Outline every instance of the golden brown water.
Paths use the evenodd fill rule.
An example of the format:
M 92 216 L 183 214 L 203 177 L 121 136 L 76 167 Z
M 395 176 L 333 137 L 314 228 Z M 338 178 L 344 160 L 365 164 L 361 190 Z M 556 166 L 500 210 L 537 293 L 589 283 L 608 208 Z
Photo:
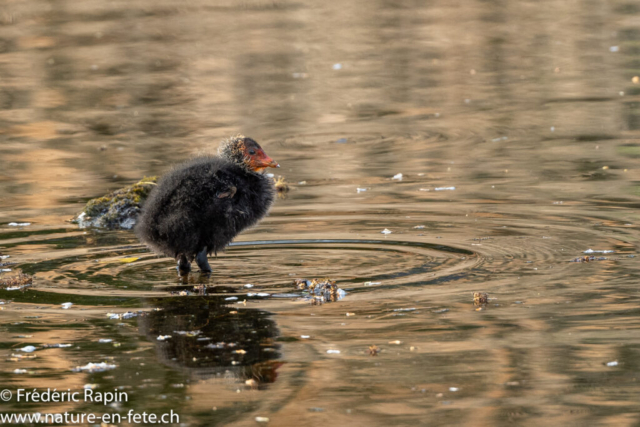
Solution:
M 364 1 L 336 2 L 252 1 L 27 1 L 7 1 L 0 6 L 0 249 L 13 272 L 35 273 L 35 285 L 24 292 L 2 290 L 0 388 L 78 389 L 96 383 L 96 390 L 126 389 L 130 401 L 115 407 L 85 403 L 0 404 L 3 412 L 178 412 L 184 426 L 255 425 L 257 416 L 276 426 L 598 425 L 629 426 L 640 424 L 640 333 L 638 284 L 640 85 L 640 7 L 632 1 Z M 258 139 L 294 188 L 259 226 L 241 235 L 228 251 L 212 261 L 214 276 L 180 284 L 171 260 L 148 253 L 129 231 L 82 230 L 66 221 L 81 211 L 86 201 L 146 176 L 162 174 L 176 163 L 204 151 L 216 150 L 219 139 L 240 132 Z M 294 278 L 332 277 L 347 294 L 343 300 L 314 307 L 298 299 Z M 117 368 L 101 373 L 71 372 L 86 363 L 108 362 Z M 481 311 L 472 303 L 474 291 L 487 292 L 491 300 Z M 606 260 L 577 263 L 587 249 L 616 252 L 592 255 Z M 130 319 L 109 319 L 106 314 L 142 310 L 145 315 Z M 27 345 L 37 346 L 33 359 L 11 360 Z M 209 295 L 178 295 L 208 284 Z M 42 348 L 59 342 L 71 344 L 68 348 Z M 180 335 L 174 331 L 201 331 L 198 336 Z M 8 226 L 9 222 L 31 222 L 27 227 Z

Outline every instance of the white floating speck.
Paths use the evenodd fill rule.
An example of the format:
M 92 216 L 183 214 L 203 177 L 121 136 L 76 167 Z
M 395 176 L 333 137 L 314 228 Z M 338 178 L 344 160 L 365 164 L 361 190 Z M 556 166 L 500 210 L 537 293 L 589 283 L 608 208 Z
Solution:
M 73 307 L 73 303 L 69 302 L 66 302 L 61 304 L 63 310 L 64 309 L 69 309 L 72 305 Z
M 301 338 L 304 339 L 308 339 L 311 337 L 308 335 L 301 335 Z
M 2 269 L 0 269 L 0 272 L 10 272 L 13 270 L 6 268 Z
M 261 297 L 267 297 L 271 295 L 268 293 L 257 293 L 256 296 Z
M 555 131 L 555 127 L 553 125 L 551 128 L 550 126 L 550 131 L 553 132 Z
M 456 392 L 460 389 L 456 387 L 450 387 L 449 390 L 451 392 Z
M 21 351 L 26 353 L 30 353 L 36 350 L 36 347 L 32 346 L 25 346 L 25 347 L 18 349 Z
M 113 320 L 120 319 L 128 319 L 133 318 L 138 316 L 138 313 L 132 312 L 126 312 L 124 313 L 107 313 L 106 315 L 109 319 Z
M 224 299 L 227 301 L 234 301 L 238 300 L 238 297 L 228 297 Z
M 367 190 L 367 188 L 357 188 L 357 193 L 366 192 Z
M 326 353 L 331 354 L 340 354 L 340 350 L 330 349 L 326 351 L 328 352 Z
M 607 361 L 606 366 L 610 367 L 613 367 L 618 366 L 618 362 L 617 360 L 615 361 L 608 362 Z
M 117 366 L 113 364 L 107 364 L 105 361 L 100 363 L 89 363 L 86 365 L 77 367 L 72 369 L 73 372 L 83 372 L 83 371 L 92 373 L 99 372 L 103 372 L 111 369 L 115 369 Z
M 23 374 L 27 373 L 27 370 L 25 369 L 16 369 L 12 372 L 15 374 Z
M 434 191 L 439 191 L 454 190 L 457 188 L 455 187 L 437 187 L 439 188 L 435 188 Z
M 418 225 L 413 227 L 415 229 L 424 229 L 425 227 L 425 225 Z
M 110 343 L 114 340 L 112 339 L 99 339 L 98 342 L 101 343 Z
M 398 180 L 402 181 L 403 177 L 403 174 L 401 173 L 399 173 L 395 175 L 391 178 L 394 180 Z
M 252 284 L 245 284 L 244 287 L 247 288 L 252 288 L 255 286 Z
M 8 226 L 18 227 L 22 227 L 31 225 L 31 223 L 26 222 L 22 223 L 10 222 L 12 223 L 8 223 Z
M 11 257 L 8 255 L 0 255 L 0 260 L 3 260 L 9 258 Z
M 619 46 L 611 46 L 609 49 L 610 52 L 614 53 L 619 51 Z
M 171 335 L 159 335 L 157 338 L 158 341 L 164 341 L 171 338 Z
M 268 423 L 270 421 L 269 418 L 265 417 L 255 417 L 255 421 L 259 423 Z
M 335 65 L 334 63 L 332 67 L 333 69 L 334 70 L 341 70 L 343 66 L 341 65 L 343 64 L 337 63 Z
M 386 228 L 380 232 L 382 233 L 380 234 L 391 234 L 392 232 L 392 231 Z
M 612 250 L 595 250 L 589 249 L 583 252 L 586 254 L 597 253 L 613 253 L 616 251 Z
M 380 282 L 376 282 L 366 281 L 368 282 L 364 282 L 364 286 L 372 286 L 379 285 L 382 283 Z

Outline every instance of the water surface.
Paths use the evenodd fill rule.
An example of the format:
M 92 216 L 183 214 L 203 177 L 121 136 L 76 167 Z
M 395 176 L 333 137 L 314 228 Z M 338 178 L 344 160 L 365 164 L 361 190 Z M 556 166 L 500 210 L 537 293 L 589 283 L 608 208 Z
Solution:
M 3 388 L 122 389 L 130 401 L 107 407 L 86 403 L 2 405 L 8 412 L 178 412 L 185 426 L 254 425 L 256 417 L 270 418 L 270 425 L 567 425 L 636 425 L 640 422 L 638 268 L 640 85 L 639 7 L 629 1 L 352 1 L 348 2 L 244 1 L 27 1 L 0 4 L 0 254 L 9 256 L 3 278 L 21 271 L 35 275 L 34 285 L 24 292 L 2 290 L 0 375 Z M 259 226 L 241 235 L 227 252 L 212 260 L 213 276 L 178 280 L 172 260 L 149 253 L 130 231 L 85 230 L 67 222 L 92 198 L 166 170 L 176 163 L 203 152 L 214 152 L 221 139 L 240 132 L 255 138 L 282 167 L 279 171 L 293 187 Z M 318 306 L 299 299 L 294 278 L 332 278 L 348 293 L 344 299 Z M 90 362 L 114 364 L 115 369 L 99 373 L 72 372 Z M 488 292 L 491 301 L 481 309 L 473 304 L 473 292 Z M 36 345 L 35 358 L 17 359 L 18 348 Z M 130 319 L 109 318 L 108 313 L 139 313 Z M 589 255 L 607 259 L 571 262 Z M 43 348 L 61 342 L 70 347 Z

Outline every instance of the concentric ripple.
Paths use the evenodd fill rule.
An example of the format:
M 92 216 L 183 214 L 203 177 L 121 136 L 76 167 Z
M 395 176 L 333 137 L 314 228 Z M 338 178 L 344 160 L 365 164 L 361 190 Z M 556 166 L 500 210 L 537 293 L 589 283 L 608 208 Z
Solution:
M 74 240 L 79 247 L 87 238 L 85 234 L 72 233 L 67 239 L 69 248 L 50 252 L 46 259 L 38 259 L 37 253 L 32 257 L 26 254 L 15 258 L 20 268 L 27 272 L 36 274 L 35 288 L 45 291 L 95 295 L 101 294 L 129 296 L 165 296 L 180 283 L 200 283 L 243 291 L 244 284 L 253 284 L 252 290 L 277 294 L 290 293 L 295 290 L 291 285 L 295 277 L 328 277 L 339 282 L 340 287 L 363 291 L 380 286 L 396 286 L 417 284 L 466 271 L 479 262 L 479 257 L 472 251 L 444 245 L 428 243 L 393 240 L 337 239 L 264 240 L 233 243 L 226 252 L 210 259 L 214 271 L 211 276 L 201 276 L 195 268 L 189 280 L 179 279 L 172 259 L 151 254 L 140 244 L 85 248 L 72 248 Z M 131 233 L 113 232 L 121 238 Z

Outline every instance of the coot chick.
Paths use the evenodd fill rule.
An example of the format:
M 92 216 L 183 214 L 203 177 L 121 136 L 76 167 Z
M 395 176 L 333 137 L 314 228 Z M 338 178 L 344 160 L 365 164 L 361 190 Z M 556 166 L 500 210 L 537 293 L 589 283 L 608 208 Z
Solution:
M 202 272 L 212 272 L 206 256 L 222 250 L 242 231 L 255 224 L 267 214 L 274 200 L 275 192 L 273 181 L 261 173 L 268 167 L 279 167 L 278 163 L 266 155 L 258 143 L 252 139 L 239 135 L 222 142 L 217 156 L 198 157 L 178 166 L 161 178 L 144 204 L 135 229 L 138 238 L 156 252 L 173 257 L 177 260 L 179 274 L 187 273 L 194 258 Z

